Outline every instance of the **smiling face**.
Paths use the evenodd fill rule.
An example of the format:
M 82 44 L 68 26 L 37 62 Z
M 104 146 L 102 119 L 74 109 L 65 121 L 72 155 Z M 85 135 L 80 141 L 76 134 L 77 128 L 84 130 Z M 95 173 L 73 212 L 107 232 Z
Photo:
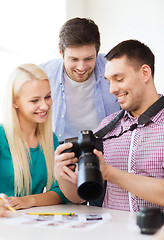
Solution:
M 18 116 L 20 124 L 23 123 L 23 124 L 27 124 L 31 123 L 32 124 L 43 123 L 47 120 L 48 114 L 49 111 L 52 104 L 51 93 L 49 84 L 48 80 L 41 80 L 43 81 L 37 80 L 32 80 L 27 82 L 22 86 L 19 97 L 14 97 L 13 107 L 17 109 Z
M 138 117 L 145 109 L 146 102 L 145 98 L 145 94 L 146 88 L 145 83 L 143 79 L 143 71 L 142 67 L 137 69 L 131 64 L 130 63 L 125 56 L 119 58 L 115 58 L 107 62 L 105 70 L 105 78 L 109 81 L 110 85 L 110 93 L 115 95 L 117 98 L 121 106 L 121 108 L 130 111 L 133 116 Z
M 96 64 L 96 59 L 97 55 L 96 51 L 95 44 L 90 44 L 92 45 L 86 45 L 74 47 L 67 47 L 64 52 L 64 57 L 63 55 L 65 70 L 68 76 L 74 81 L 79 82 L 83 82 L 89 79 L 90 77 L 91 76 Z

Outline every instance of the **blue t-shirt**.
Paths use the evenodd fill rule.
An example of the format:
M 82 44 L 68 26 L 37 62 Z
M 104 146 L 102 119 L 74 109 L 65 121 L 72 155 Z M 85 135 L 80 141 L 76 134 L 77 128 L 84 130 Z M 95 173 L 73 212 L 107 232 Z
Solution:
M 3 126 L 1 124 L 0 127 L 0 193 L 4 193 L 5 194 L 9 197 L 10 196 L 15 196 L 14 185 L 14 171 L 12 159 L 8 143 Z M 43 190 L 47 183 L 47 169 L 44 155 L 42 150 L 41 150 L 39 145 L 35 148 L 30 148 L 31 160 L 30 166 L 30 170 L 32 182 L 32 193 L 30 194 L 39 194 L 43 192 Z M 53 191 L 57 193 L 60 197 L 63 203 L 68 201 L 65 197 L 61 191 L 57 182 L 58 181 L 54 181 L 49 191 Z M 55 134 L 53 135 L 54 141 L 54 150 L 59 145 L 58 140 Z

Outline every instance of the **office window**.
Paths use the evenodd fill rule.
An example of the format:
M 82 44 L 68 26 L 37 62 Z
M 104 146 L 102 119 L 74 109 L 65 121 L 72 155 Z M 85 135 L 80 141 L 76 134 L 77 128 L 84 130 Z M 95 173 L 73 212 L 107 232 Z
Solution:
M 55 57 L 59 57 L 58 48 L 58 39 L 59 31 L 62 25 L 66 19 L 66 0 L 4 0 L 0 0 L 0 30 L 1 34 L 0 41 L 0 105 L 0 122 L 2 122 L 3 101 L 5 101 L 5 96 L 3 95 L 4 89 L 6 85 L 6 81 L 13 68 L 21 63 L 25 63 L 29 62 L 37 64 L 50 60 Z

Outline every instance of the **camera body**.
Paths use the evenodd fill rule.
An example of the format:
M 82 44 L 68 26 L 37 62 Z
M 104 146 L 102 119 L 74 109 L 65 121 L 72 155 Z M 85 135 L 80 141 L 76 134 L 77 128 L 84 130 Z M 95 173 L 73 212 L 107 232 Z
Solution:
M 101 172 L 99 168 L 99 161 L 97 157 L 93 152 L 93 149 L 96 149 L 100 151 L 103 151 L 103 146 L 102 139 L 100 138 L 96 138 L 91 130 L 84 130 L 80 132 L 78 137 L 76 138 L 65 139 L 65 143 L 67 142 L 71 142 L 73 143 L 73 147 L 64 151 L 65 152 L 74 152 L 76 157 L 79 159 L 78 166 L 77 188 L 78 193 L 81 198 L 88 201 L 98 199 L 102 195 L 104 191 L 104 187 Z

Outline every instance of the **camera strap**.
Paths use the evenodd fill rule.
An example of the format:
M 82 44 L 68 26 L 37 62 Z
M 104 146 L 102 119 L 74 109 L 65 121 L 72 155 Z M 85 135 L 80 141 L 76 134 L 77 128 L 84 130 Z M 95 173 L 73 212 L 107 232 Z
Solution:
M 117 136 L 113 136 L 109 137 L 109 138 L 113 138 L 121 136 L 123 134 L 128 131 L 132 131 L 138 127 L 138 125 L 143 125 L 147 124 L 153 116 L 155 116 L 158 112 L 164 108 L 164 96 L 162 96 L 143 113 L 138 119 L 138 124 L 137 123 L 132 125 L 131 126 L 129 129 L 122 132 Z M 100 130 L 95 133 L 95 137 L 102 138 L 116 126 L 116 125 L 123 116 L 125 111 L 123 109 L 110 123 Z M 89 202 L 91 206 L 97 206 L 101 207 L 102 206 L 105 195 L 107 182 L 105 179 L 104 184 L 104 192 L 103 196 L 98 199 L 94 201 L 91 201 Z M 106 138 L 102 140 L 104 141 L 108 139 L 108 138 Z
M 164 96 L 162 96 L 154 103 L 142 114 L 140 116 L 138 119 L 138 124 L 136 123 L 132 125 L 131 125 L 129 129 L 122 132 L 117 136 L 115 135 L 108 138 L 103 139 L 103 141 L 104 141 L 110 138 L 114 138 L 119 137 L 124 134 L 124 133 L 128 131 L 132 131 L 138 127 L 138 125 L 145 125 L 149 122 L 151 118 L 157 114 L 158 112 L 164 108 Z M 122 117 L 123 117 L 125 110 L 122 110 L 112 121 L 103 128 L 98 131 L 94 134 L 95 137 L 102 138 L 113 129 Z
M 103 138 L 106 134 L 112 130 L 123 116 L 125 111 L 126 110 L 122 110 L 113 120 L 104 127 L 95 133 L 94 136 L 99 138 Z

